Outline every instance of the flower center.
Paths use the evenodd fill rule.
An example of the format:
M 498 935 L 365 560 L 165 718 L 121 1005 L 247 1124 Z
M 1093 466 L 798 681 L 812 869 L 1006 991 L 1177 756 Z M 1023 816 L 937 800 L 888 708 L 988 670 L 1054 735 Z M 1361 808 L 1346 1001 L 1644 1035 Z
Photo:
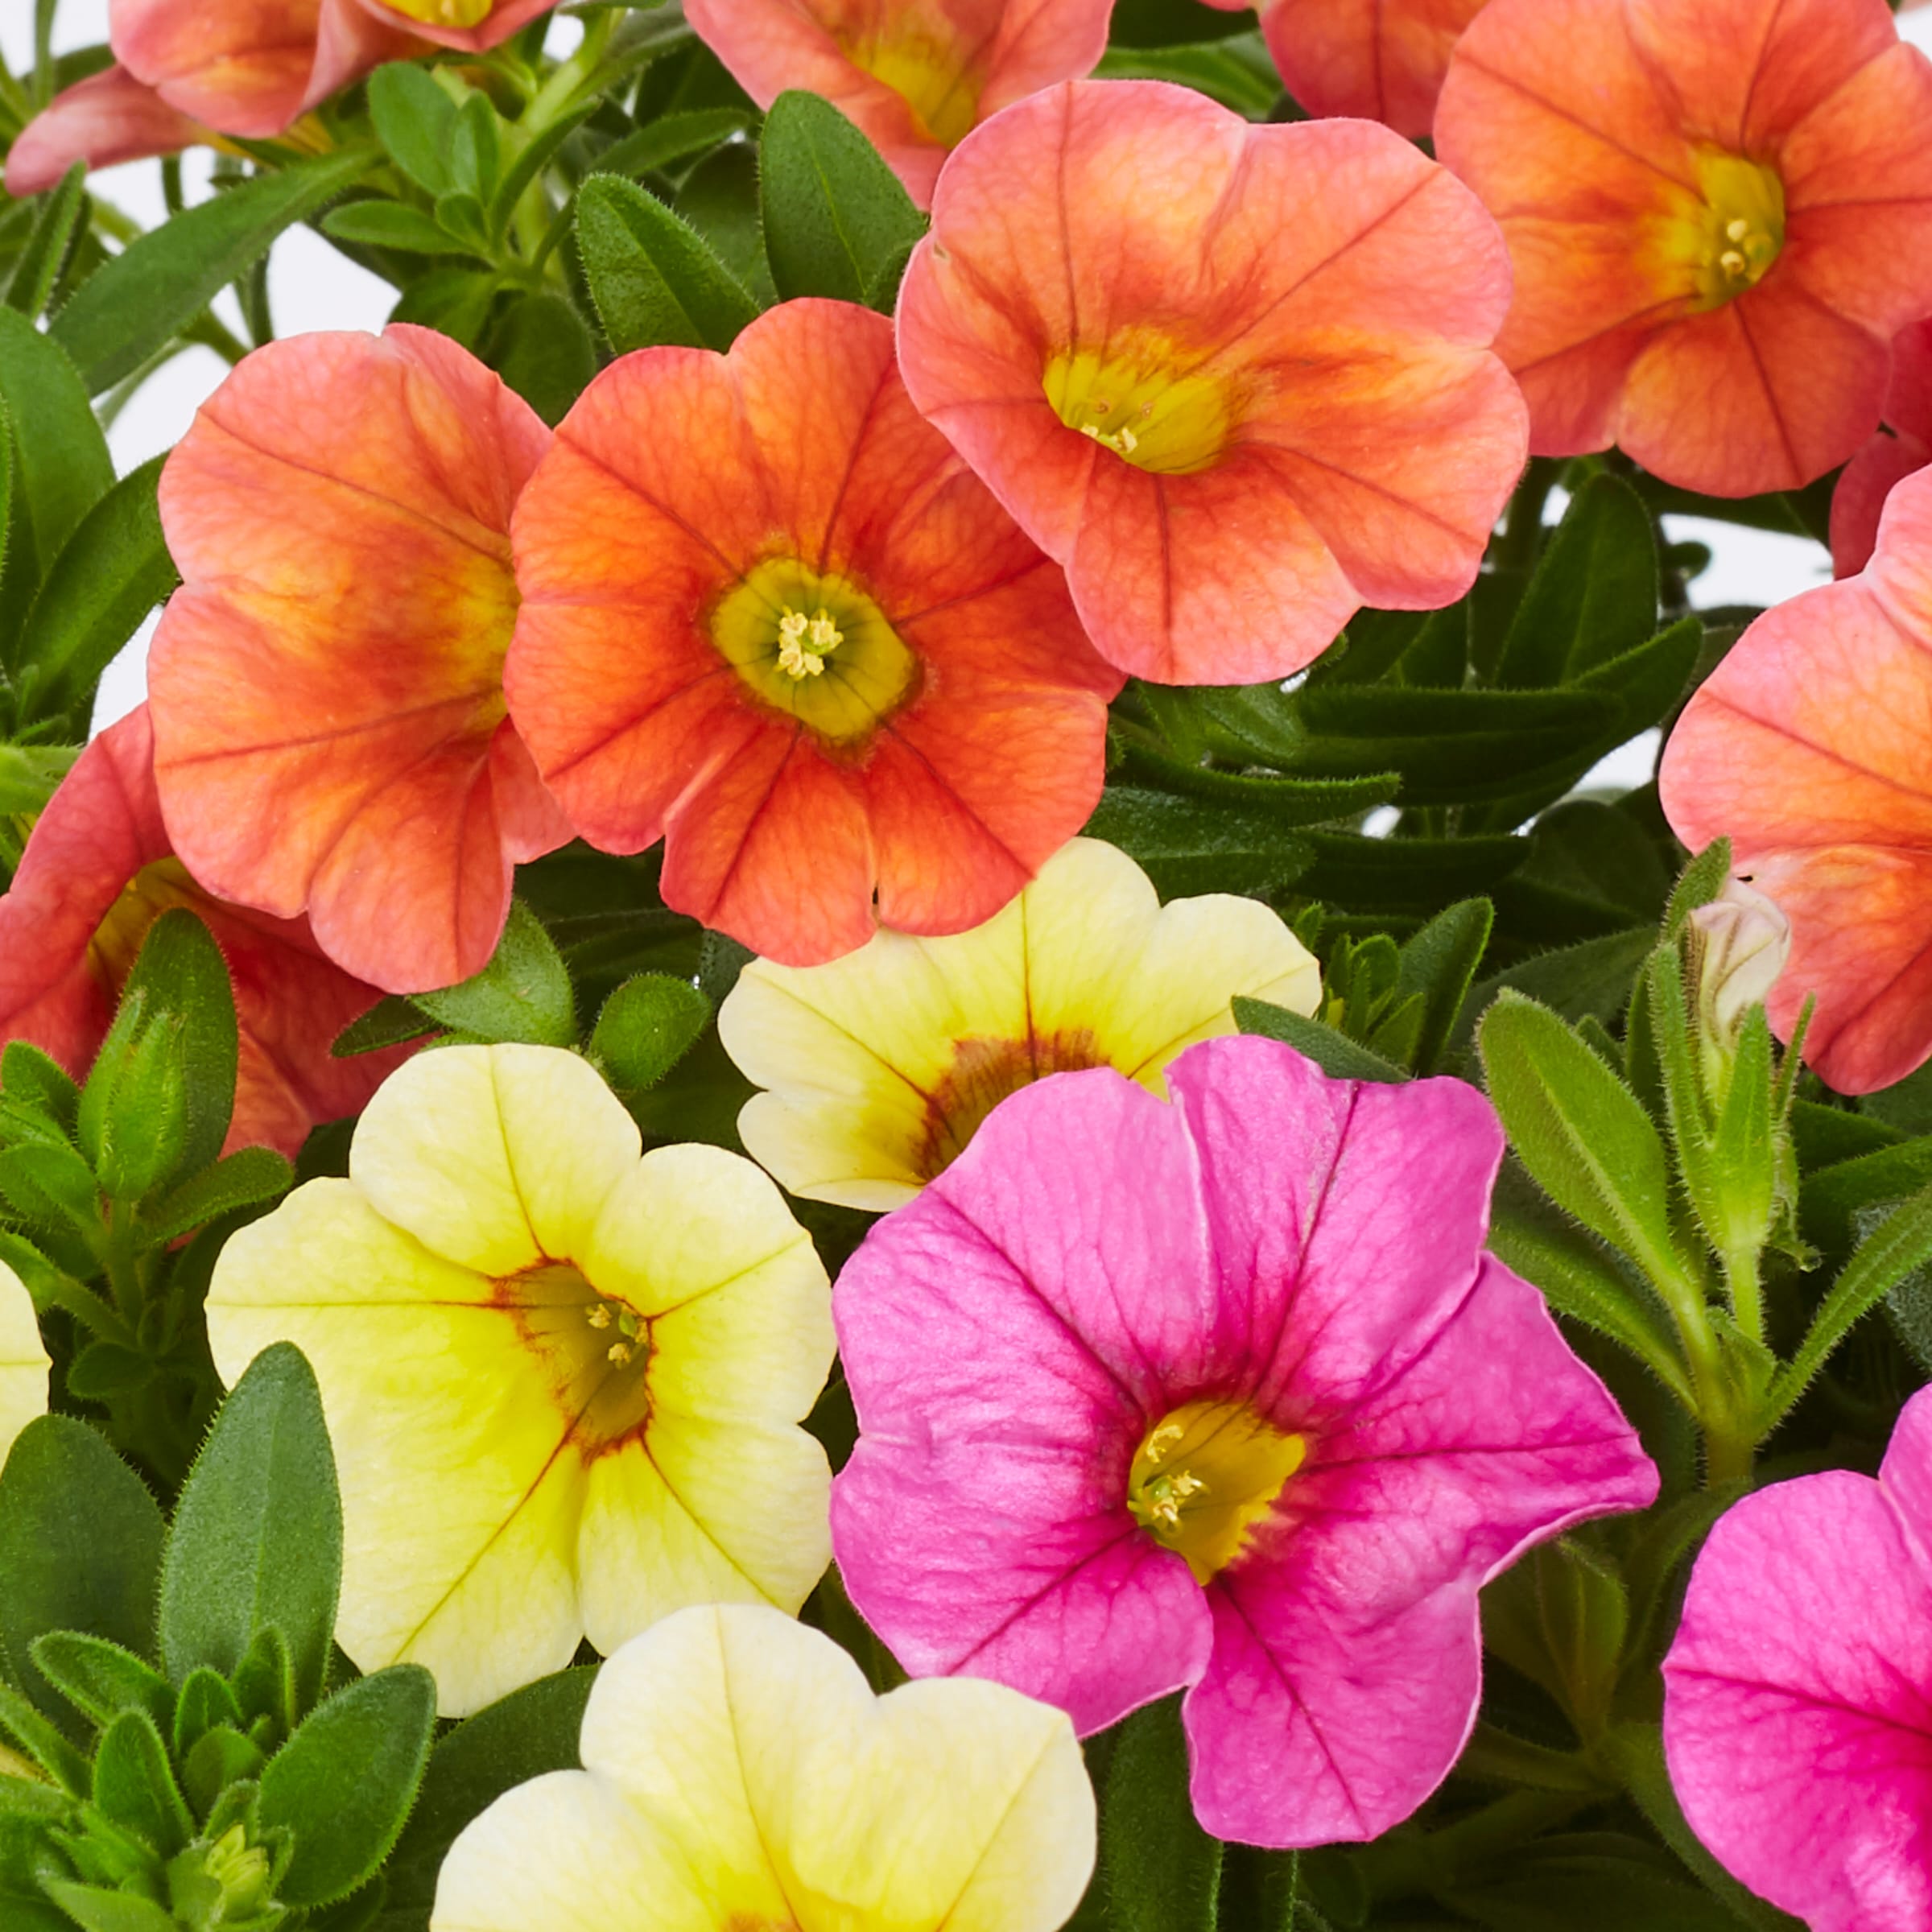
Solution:
M 886 39 L 854 39 L 844 46 L 848 59 L 904 99 L 919 131 L 943 147 L 955 146 L 974 126 L 984 79 L 972 68 L 963 52 L 930 35 L 914 31 Z
M 431 25 L 449 28 L 470 28 L 487 19 L 494 10 L 495 0 L 383 0 L 391 10 Z
M 1137 468 L 1165 475 L 1187 475 L 1206 469 L 1217 462 L 1230 440 L 1235 422 L 1228 385 L 1216 375 L 1184 371 L 1177 345 L 1152 339 L 1109 351 L 1070 345 L 1052 357 L 1043 373 L 1042 386 L 1048 401 L 1064 424 L 1090 437 Z
M 1198 1583 L 1204 1585 L 1243 1551 L 1251 1529 L 1269 1513 L 1286 1483 L 1306 1458 L 1305 1439 L 1276 1429 L 1244 1402 L 1199 1400 L 1174 1409 L 1150 1431 L 1136 1453 L 1130 1471 L 1127 1501 L 1131 1513 L 1162 1546 L 1183 1555 Z
M 927 1097 L 924 1136 L 914 1155 L 914 1167 L 924 1181 L 932 1180 L 956 1159 L 993 1108 L 1012 1093 L 1050 1074 L 1090 1068 L 1107 1063 L 1090 1029 L 1079 1029 L 1019 1039 L 969 1037 L 955 1041 L 952 1064 Z
M 199 910 L 207 899 L 180 860 L 170 855 L 144 867 L 126 886 L 97 927 L 89 946 L 88 959 L 99 983 L 111 994 L 117 994 L 126 981 L 150 928 L 163 913 L 180 906 Z
M 1699 196 L 1682 195 L 1678 208 L 1667 217 L 1662 245 L 1675 270 L 1690 281 L 1695 308 L 1705 312 L 1722 307 L 1763 280 L 1781 254 L 1785 238 L 1785 207 L 1781 180 L 1772 168 L 1740 156 L 1707 150 L 1697 157 Z
M 621 1298 L 601 1294 L 575 1265 L 547 1260 L 497 1283 L 496 1302 L 514 1316 L 521 1338 L 541 1363 L 559 1410 L 572 1421 L 571 1438 L 588 1454 L 600 1453 L 640 1434 L 651 1412 L 647 1377 L 651 1355 L 649 1322 Z
M 777 556 L 755 567 L 727 592 L 710 615 L 709 629 L 715 646 L 761 702 L 798 719 L 828 743 L 848 745 L 864 739 L 911 694 L 919 679 L 919 663 L 873 600 L 856 584 L 836 573 L 817 571 L 792 558 Z

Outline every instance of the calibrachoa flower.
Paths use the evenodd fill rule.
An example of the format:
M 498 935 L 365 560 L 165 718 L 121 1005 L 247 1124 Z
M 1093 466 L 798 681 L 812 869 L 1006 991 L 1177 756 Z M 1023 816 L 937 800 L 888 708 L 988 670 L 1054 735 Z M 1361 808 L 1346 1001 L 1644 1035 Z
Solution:
M 464 349 L 434 331 L 393 324 L 382 336 L 327 333 L 291 337 L 250 354 L 209 400 L 163 469 L 159 506 L 170 548 L 185 581 L 166 608 L 149 660 L 156 775 L 170 836 L 193 876 L 220 896 L 287 918 L 306 911 L 321 947 L 345 968 L 390 992 L 422 991 L 467 978 L 489 960 L 508 912 L 513 865 L 563 844 L 570 833 L 507 717 L 501 674 L 517 608 L 508 535 L 512 506 L 550 440 L 535 412 Z
M 1456 41 L 1486 0 L 1261 0 L 1261 25 L 1286 88 L 1298 105 L 1311 114 L 1356 116 L 1381 120 L 1406 136 L 1422 137 L 1430 134 L 1438 96 Z M 1224 10 L 1240 10 L 1249 0 L 1207 0 Z
M 1043 88 L 1091 72 L 1105 48 L 1113 0 L 687 0 L 690 23 L 763 108 L 787 89 L 809 89 L 836 105 L 877 146 L 920 208 L 930 207 L 935 183 L 950 150 L 972 128 L 1005 107 Z
M 1774 1485 L 1743 1499 L 1716 1523 L 1696 1562 L 1674 1645 L 1665 1662 L 1664 1736 L 1672 1781 L 1691 1828 L 1724 1864 L 1751 1889 L 1820 1932 L 1919 1932 L 1932 1921 L 1932 1391 L 1921 1391 L 1904 1408 L 1877 1479 L 1834 1469 Z
M 989 918 L 1088 817 L 1102 790 L 1105 706 L 1122 682 L 1087 646 L 1061 579 L 906 398 L 886 319 L 852 304 L 812 300 L 782 304 L 746 328 L 728 356 L 676 347 L 639 350 L 602 372 L 570 414 L 518 509 L 514 535 L 522 605 L 506 675 L 513 714 L 558 798 L 581 834 L 606 850 L 638 851 L 665 837 L 665 902 L 786 964 L 814 964 L 857 948 L 881 925 L 923 934 L 957 932 Z
M 892 1209 L 910 1199 L 961 1151 L 994 1105 L 1018 1088 L 1059 1071 L 1109 1065 L 1165 1097 L 1162 1068 L 1189 1044 L 1234 1029 L 1230 999 L 1243 993 L 1307 1014 L 1319 998 L 1319 967 L 1275 913 L 1255 899 L 1217 894 L 1160 905 L 1151 882 L 1131 859 L 1108 844 L 1083 837 L 1062 848 L 1012 904 L 972 932 L 932 940 L 884 931 L 848 959 L 804 970 L 752 961 L 719 1013 L 720 1037 L 742 1072 L 766 1089 L 744 1107 L 738 1124 L 746 1149 L 793 1194 L 870 1210 Z
M 221 947 L 230 972 L 239 1034 L 235 1105 L 227 1146 L 266 1144 L 293 1157 L 315 1124 L 355 1113 L 405 1055 L 400 1049 L 339 1060 L 328 1051 L 335 1036 L 377 1001 L 378 989 L 346 974 L 324 956 L 303 919 L 281 920 L 220 901 L 199 886 L 173 852 L 163 824 L 152 773 L 152 737 L 145 706 L 109 727 L 81 755 L 35 824 L 10 890 L 0 899 L 0 1040 L 23 1039 L 46 1051 L 76 1078 L 85 1078 L 111 1023 L 120 992 L 152 923 L 166 910 L 184 906 L 203 919 Z
M 365 1670 L 411 1660 L 434 1671 L 445 1713 L 463 1714 L 567 1663 L 584 1635 L 605 1653 L 667 1613 L 696 1602 L 767 1601 L 795 1612 L 826 1567 L 828 1466 L 818 1442 L 798 1426 L 824 1385 L 833 1350 L 826 1278 L 811 1244 L 767 1179 L 742 1157 L 695 1144 L 640 1152 L 637 1126 L 585 1061 L 554 1048 L 441 1047 L 411 1060 L 377 1093 L 356 1129 L 348 1179 L 311 1181 L 223 1248 L 207 1299 L 216 1365 L 230 1382 L 272 1341 L 296 1342 L 316 1370 L 338 1463 L 346 1532 L 339 1641 Z
M 698 1926 L 850 1932 L 1055 1932 L 1078 1906 L 1095 1861 L 1095 1804 L 1078 1745 L 1064 1715 L 992 1682 L 912 1682 L 876 1699 L 852 1660 L 827 1637 L 763 1608 L 688 1608 L 627 1645 L 604 1666 L 591 1692 L 580 1738 L 582 1769 L 555 1772 L 510 1790 L 464 1829 L 440 1869 L 431 1928 L 440 1932 L 664 1932 Z
M 1495 518 L 1519 476 L 1526 444 L 1522 399 L 1489 346 L 1509 303 L 1508 261 L 1496 226 L 1459 182 L 1387 129 L 1362 122 L 1256 126 L 1190 89 L 1153 82 L 1075 82 L 1031 97 L 966 138 L 947 167 L 935 200 L 933 230 L 913 255 L 899 303 L 899 349 L 910 392 L 1036 542 L 1066 568 L 1076 608 L 1102 654 L 1133 674 L 1168 683 L 1238 683 L 1285 675 L 1313 660 L 1360 605 L 1429 609 L 1455 601 L 1473 582 Z
M 1169 1067 L 1170 1105 L 1108 1069 L 1069 1074 L 1015 1093 L 919 1199 L 877 1224 L 840 1278 L 834 1311 L 861 1435 L 833 1495 L 834 1546 L 853 1601 L 910 1670 L 989 1676 L 1065 1707 L 1084 1734 L 1183 1686 L 1196 1814 L 1218 1836 L 1283 1847 L 1371 1838 L 1408 1815 L 1448 1771 L 1471 1731 L 1480 1689 L 1476 1591 L 1528 1546 L 1589 1516 L 1648 1505 L 1657 1477 L 1605 1389 L 1567 1350 L 1537 1292 L 1482 1250 L 1503 1135 L 1486 1100 L 1455 1080 L 1386 1087 L 1330 1080 L 1284 1045 L 1242 1037 L 1197 1045 Z
M 1735 496 L 1798 486 L 1845 460 L 1877 426 L 1895 331 L 1932 310 L 1932 64 L 1900 41 L 1885 0 L 1490 0 L 1457 47 L 1436 118 L 1436 150 L 1493 209 L 1510 241 L 1516 298 L 1498 345 L 1530 399 L 1534 449 L 1552 456 L 1621 447 L 1660 477 L 1694 490 Z
M 208 138 L 208 131 L 117 64 L 85 78 L 58 94 L 15 138 L 6 156 L 4 184 L 6 194 L 21 199 L 53 187 L 76 160 L 96 168 L 177 151 Z
M 1736 869 L 1781 906 L 1793 928 L 1790 961 L 1767 1001 L 1773 1026 L 1787 1039 L 1807 993 L 1818 996 L 1805 1057 L 1839 1092 L 1861 1093 L 1890 1086 L 1932 1055 L 1932 469 L 1909 477 L 1890 493 L 1873 558 L 1861 574 L 1798 596 L 1757 618 L 1689 702 L 1667 745 L 1660 773 L 1661 799 L 1674 830 L 1693 850 L 1721 836 L 1732 839 Z
M 1902 330 L 1893 342 L 1890 385 L 1884 413 L 1885 425 L 1847 464 L 1835 488 L 1831 506 L 1830 538 L 1835 573 L 1842 578 L 1864 569 L 1876 547 L 1881 514 L 1890 489 L 1902 478 L 1932 463 L 1932 323 L 1919 321 Z
M 13 1442 L 28 1423 L 47 1409 L 49 1362 L 40 1335 L 34 1306 L 23 1284 L 10 1265 L 0 1261 L 0 1464 L 3 1464 Z

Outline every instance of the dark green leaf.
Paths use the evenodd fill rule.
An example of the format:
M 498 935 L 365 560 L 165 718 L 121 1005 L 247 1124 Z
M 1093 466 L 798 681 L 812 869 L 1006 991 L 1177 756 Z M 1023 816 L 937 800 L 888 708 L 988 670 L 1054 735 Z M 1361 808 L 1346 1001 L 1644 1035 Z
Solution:
M 91 1790 L 92 1772 L 89 1761 L 27 1699 L 9 1684 L 0 1684 L 0 1743 L 11 1743 L 64 1791 L 76 1797 L 86 1797 Z
M 108 1340 L 94 1340 L 82 1347 L 68 1367 L 66 1381 L 68 1393 L 80 1401 L 109 1403 L 144 1387 L 155 1379 L 157 1372 L 155 1362 L 141 1351 Z
M 101 675 L 147 615 L 180 580 L 162 533 L 155 495 L 163 457 L 155 457 L 121 481 L 89 511 L 47 572 L 12 653 L 10 666 L 27 687 L 23 714 L 27 719 L 53 718 L 90 704 Z M 76 720 L 84 733 L 87 720 L 81 716 Z
M 1160 80 L 1191 88 L 1249 119 L 1263 121 L 1282 93 L 1280 79 L 1261 33 L 1253 31 L 1206 44 L 1166 46 L 1156 49 L 1112 47 L 1095 71 L 1099 79 Z
M 1280 825 L 1299 828 L 1353 817 L 1394 799 L 1401 780 L 1393 772 L 1335 782 L 1251 776 L 1195 766 L 1130 740 L 1122 747 L 1121 769 L 1125 775 L 1162 791 L 1208 799 L 1261 813 Z
M 414 1004 L 439 1022 L 474 1038 L 492 1042 L 518 1041 L 559 1047 L 574 1045 L 578 1037 L 574 997 L 568 970 L 541 922 L 519 901 L 513 901 L 502 938 L 489 964 L 473 978 L 450 989 L 414 996 Z
M 190 209 L 139 237 L 88 280 L 60 312 L 51 332 L 80 369 L 91 393 L 100 394 L 135 369 L 199 314 L 225 286 L 242 278 L 287 227 L 312 215 L 368 170 L 375 158 L 371 151 L 353 147 L 292 164 L 276 173 L 259 176 Z
M 1403 837 L 1376 838 L 1346 832 L 1311 830 L 1304 835 L 1315 852 L 1315 861 L 1298 881 L 1298 890 L 1307 897 L 1357 910 L 1435 911 L 1463 898 L 1488 892 L 1521 864 L 1529 850 L 1527 840 L 1510 836 L 1437 840 Z
M 80 1736 L 86 1729 L 31 1659 L 34 1640 L 52 1630 L 76 1630 L 106 1639 L 138 1655 L 152 1656 L 154 1616 L 163 1533 L 160 1512 L 141 1480 L 93 1429 L 70 1418 L 48 1416 L 32 1421 L 15 1442 L 0 1478 L 0 1664 L 42 1711 Z
M 167 1546 L 161 1587 L 159 1633 L 163 1664 L 177 1684 L 199 1665 L 233 1674 L 258 1633 L 272 1626 L 287 1641 L 298 1712 L 312 1707 L 322 1694 L 341 1581 L 341 1520 L 333 1459 L 313 1374 L 296 1348 L 280 1343 L 258 1357 L 228 1397 L 184 1487 Z
M 1231 803 L 1216 803 L 1174 794 L 1117 785 L 1106 790 L 1086 828 L 1087 836 L 1104 840 L 1127 852 L 1146 871 L 1163 898 L 1216 891 L 1264 894 L 1278 890 L 1295 879 L 1310 862 L 1311 849 L 1274 817 Z
M 736 107 L 725 107 L 665 114 L 618 141 L 597 157 L 595 165 L 598 172 L 635 177 L 706 152 L 749 125 L 753 116 Z
M 1410 1078 L 1408 1072 L 1323 1022 L 1265 1001 L 1236 995 L 1232 1005 L 1241 1032 L 1287 1043 L 1332 1077 L 1383 1083 L 1401 1083 Z
M 700 234 L 761 311 L 778 301 L 764 247 L 756 150 L 748 143 L 733 142 L 719 147 L 692 167 L 677 191 L 674 204 L 676 212 Z
M 313 1711 L 262 1773 L 259 1814 L 264 1830 L 286 1829 L 294 1835 L 294 1854 L 277 1893 L 287 1904 L 315 1906 L 329 1904 L 353 1891 L 375 1872 L 398 1840 L 423 1778 L 435 1728 L 436 1695 L 433 1678 L 419 1666 L 402 1665 L 384 1670 L 347 1686 Z
M 355 244 L 416 254 L 444 255 L 476 253 L 473 239 L 460 240 L 419 209 L 408 204 L 378 199 L 355 200 L 332 208 L 322 218 L 321 227 L 332 238 Z
M 547 423 L 555 425 L 569 410 L 597 370 L 597 349 L 588 328 L 575 304 L 561 294 L 546 290 L 519 296 L 510 302 L 493 332 L 489 360 L 506 382 L 530 402 Z
M 349 1058 L 416 1040 L 438 1030 L 437 1026 L 411 1001 L 395 995 L 383 999 L 341 1032 L 331 1046 L 332 1058 Z
M 222 1724 L 240 1732 L 246 1723 L 241 1707 L 225 1676 L 208 1666 L 199 1666 L 188 1674 L 176 1699 L 171 1730 L 172 1748 L 177 1758 L 184 1758 L 206 1732 Z
M 85 205 L 87 166 L 83 160 L 70 167 L 59 184 L 47 193 L 33 231 L 16 262 L 6 292 L 6 305 L 31 319 L 38 318 L 44 310 L 66 261 Z
M 1472 1038 L 1476 1022 L 1500 994 L 1511 989 L 1530 997 L 1575 1023 L 1591 1016 L 1608 1023 L 1624 1010 L 1634 978 L 1655 945 L 1656 931 L 1647 927 L 1608 935 L 1564 949 L 1540 954 L 1477 984 L 1472 990 L 1457 1026 L 1457 1040 Z
M 587 180 L 578 194 L 576 233 L 587 280 L 606 336 L 619 353 L 659 343 L 725 350 L 758 313 L 752 299 L 694 228 L 637 185 L 618 176 L 597 175 Z
M 1196 1824 L 1188 1796 L 1187 1744 L 1181 1723 L 1179 1698 L 1169 1698 L 1136 1711 L 1121 1724 L 1108 1767 L 1100 1818 L 1100 1853 L 1113 1924 L 1121 1932 L 1213 1932 L 1216 1922 L 1224 1847 Z
M 157 1245 L 171 1241 L 228 1213 L 276 1199 L 293 1184 L 294 1170 L 285 1157 L 263 1146 L 242 1148 L 188 1179 L 142 1216 L 145 1238 Z
M 467 346 L 473 346 L 485 328 L 502 286 L 501 277 L 494 269 L 438 266 L 414 280 L 391 312 L 390 320 L 435 328 Z
M 142 1710 L 160 1724 L 171 1721 L 175 1695 L 166 1678 L 136 1653 L 106 1639 L 75 1631 L 52 1631 L 35 1639 L 30 1653 L 36 1666 L 76 1708 L 97 1724 L 105 1726 L 125 1709 Z
M 10 420 L 18 468 L 15 481 L 31 540 L 29 555 L 21 559 L 10 547 L 19 541 L 20 519 L 16 517 L 7 562 L 7 584 L 10 602 L 23 580 L 29 588 L 61 550 L 85 514 L 114 484 L 114 471 L 105 440 L 72 361 L 60 344 L 13 309 L 0 309 L 0 401 Z
M 712 1008 L 704 993 L 687 981 L 663 974 L 645 974 L 628 980 L 613 993 L 601 1013 L 589 1045 L 590 1056 L 619 1092 L 643 1091 L 655 1086 L 695 1044 L 709 1023 Z
M 225 1790 L 242 1781 L 257 1779 L 266 1760 L 263 1752 L 253 1740 L 229 1726 L 218 1725 L 204 1731 L 180 1758 L 183 1788 L 190 1805 L 203 1815 L 211 1811 Z
M 780 95 L 767 114 L 761 142 L 762 191 L 766 250 L 775 285 L 782 299 L 816 295 L 862 303 L 887 265 L 924 232 L 925 221 L 877 151 L 839 109 L 816 94 L 791 89 Z
M 1818 1168 L 1806 1177 L 1800 1196 L 1801 1230 L 1806 1240 L 1827 1252 L 1841 1254 L 1852 1246 L 1858 1214 L 1864 1211 L 1897 1202 L 1932 1184 L 1932 1136 L 1918 1137 Z
M 164 1860 L 183 1850 L 193 1831 L 193 1822 L 173 1777 L 165 1745 L 151 1715 L 138 1708 L 124 1710 L 106 1727 L 94 1762 L 93 1796 L 96 1807 L 113 1823 L 138 1836 Z
M 257 1630 L 246 1653 L 229 1676 L 233 1694 L 251 1733 L 266 1734 L 270 1744 L 291 1735 L 299 1719 L 296 1689 L 290 1652 L 279 1625 L 267 1624 Z
M 1414 1070 L 1425 1075 L 1435 1070 L 1447 1047 L 1475 973 L 1486 949 L 1493 921 L 1493 910 L 1488 900 L 1474 897 L 1446 908 L 1402 945 L 1397 985 L 1398 994 L 1419 996 L 1423 1002 L 1423 1020 L 1414 1055 Z

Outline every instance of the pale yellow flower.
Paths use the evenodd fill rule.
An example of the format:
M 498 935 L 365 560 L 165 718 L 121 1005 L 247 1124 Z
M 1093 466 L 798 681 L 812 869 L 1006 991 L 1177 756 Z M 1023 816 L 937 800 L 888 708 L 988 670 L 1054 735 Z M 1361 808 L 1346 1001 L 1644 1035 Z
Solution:
M 31 1421 L 47 1410 L 49 1361 L 42 1342 L 33 1304 L 22 1281 L 10 1267 L 0 1261 L 0 1463 L 3 1463 L 15 1439 Z
M 364 1670 L 413 1660 L 436 1674 L 445 1713 L 464 1713 L 568 1662 L 583 1635 L 606 1652 L 675 1609 L 716 1601 L 766 1602 L 795 1612 L 828 1563 L 828 1467 L 819 1443 L 798 1426 L 824 1386 L 833 1351 L 828 1281 L 814 1249 L 768 1179 L 747 1161 L 712 1146 L 676 1146 L 642 1155 L 636 1125 L 591 1067 L 573 1054 L 529 1046 L 440 1048 L 411 1060 L 380 1088 L 355 1130 L 349 1179 L 314 1180 L 229 1241 L 207 1299 L 216 1364 L 231 1384 L 259 1350 L 281 1339 L 299 1344 L 316 1372 L 339 1468 L 346 1536 L 338 1641 Z
M 749 964 L 720 1013 L 720 1036 L 734 1062 L 763 1092 L 745 1105 L 738 1125 L 746 1149 L 794 1195 L 869 1210 L 890 1210 L 909 1201 L 959 1154 L 993 1107 L 1018 1088 L 1054 1071 L 1109 1065 L 1165 1098 L 1164 1067 L 1190 1044 L 1234 1030 L 1231 998 L 1242 993 L 1311 1014 L 1319 995 L 1319 966 L 1274 910 L 1254 899 L 1216 894 L 1160 904 L 1150 881 L 1132 860 L 1110 845 L 1082 837 L 1066 845 L 1008 907 L 977 929 L 929 939 L 883 930 L 860 950 L 828 965 L 794 969 L 761 960 Z
M 918 1681 L 875 1699 L 853 1662 L 826 1637 L 765 1610 L 732 1607 L 686 1611 L 627 1645 L 604 1666 L 592 1690 L 581 1734 L 581 1769 L 550 1773 L 508 1792 L 464 1829 L 441 1867 L 431 1932 L 1055 1932 L 1077 1907 L 1095 1862 L 1095 1802 L 1070 1720 L 1060 1711 L 991 1682 L 960 1678 Z

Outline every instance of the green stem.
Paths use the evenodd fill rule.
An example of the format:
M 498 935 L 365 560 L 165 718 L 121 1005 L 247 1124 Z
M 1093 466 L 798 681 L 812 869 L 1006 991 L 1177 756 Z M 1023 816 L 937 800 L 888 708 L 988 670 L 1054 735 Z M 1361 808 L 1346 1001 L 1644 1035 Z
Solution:
M 1753 1242 L 1726 1252 L 1723 1258 L 1728 1292 L 1734 1319 L 1740 1331 L 1754 1341 L 1764 1340 L 1764 1328 L 1759 1246 Z
M 518 121 L 519 130 L 534 137 L 563 114 L 597 69 L 616 25 L 616 9 L 601 9 L 588 19 L 583 39 L 576 52 L 557 66 L 540 87 Z

